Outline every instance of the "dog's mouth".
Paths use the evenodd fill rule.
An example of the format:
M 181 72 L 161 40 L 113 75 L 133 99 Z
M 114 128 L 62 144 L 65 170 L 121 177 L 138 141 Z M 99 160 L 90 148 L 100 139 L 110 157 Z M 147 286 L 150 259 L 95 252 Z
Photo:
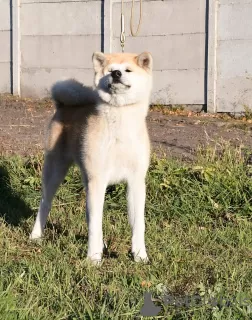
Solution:
M 121 80 L 115 80 L 117 81 L 113 81 L 113 82 L 108 84 L 108 88 L 111 90 L 118 91 L 116 90 L 126 89 L 130 89 L 131 87 L 131 85 L 126 84 L 120 81 Z

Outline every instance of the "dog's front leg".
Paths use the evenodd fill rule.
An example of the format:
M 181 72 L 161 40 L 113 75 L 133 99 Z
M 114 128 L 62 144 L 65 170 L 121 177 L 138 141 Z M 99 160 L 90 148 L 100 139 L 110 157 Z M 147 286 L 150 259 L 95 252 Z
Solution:
M 146 262 L 148 261 L 147 253 L 146 252 L 144 236 L 145 230 L 144 212 L 145 208 L 145 194 L 146 190 L 145 183 L 145 177 L 140 176 L 136 176 L 131 178 L 128 182 L 128 190 L 127 194 L 128 202 L 128 210 L 129 220 L 132 230 L 132 251 L 135 261 L 137 262 L 141 261 Z
M 93 179 L 87 182 L 87 203 L 86 207 L 87 213 L 86 212 L 88 227 L 88 252 L 87 256 L 94 264 L 98 264 L 101 262 L 103 249 L 103 237 L 102 226 L 103 208 L 106 185 L 101 179 Z

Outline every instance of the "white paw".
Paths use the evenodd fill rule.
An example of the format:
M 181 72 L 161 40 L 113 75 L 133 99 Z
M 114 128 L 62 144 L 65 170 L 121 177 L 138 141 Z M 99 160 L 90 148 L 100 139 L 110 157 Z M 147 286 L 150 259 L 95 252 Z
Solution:
M 87 259 L 92 265 L 97 266 L 101 265 L 102 261 L 102 254 L 97 253 L 97 254 L 92 255 L 88 255 Z
M 144 249 L 141 253 L 141 250 L 137 251 L 139 252 L 134 252 L 132 253 L 134 258 L 134 261 L 137 262 L 148 263 L 149 261 L 146 251 Z
M 29 235 L 29 239 L 31 240 L 38 241 L 42 240 L 42 235 L 37 233 L 33 233 L 33 232 Z

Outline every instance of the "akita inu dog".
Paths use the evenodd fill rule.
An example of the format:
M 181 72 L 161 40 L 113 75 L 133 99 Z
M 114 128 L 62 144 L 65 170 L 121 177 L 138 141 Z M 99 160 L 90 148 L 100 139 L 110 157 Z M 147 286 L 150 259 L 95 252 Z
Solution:
M 105 192 L 108 184 L 126 181 L 128 185 L 127 193 L 129 222 L 132 228 L 132 251 L 135 261 L 148 261 L 144 239 L 145 227 L 144 217 L 145 201 L 145 177 L 149 166 L 150 146 L 146 123 L 146 118 L 152 86 L 152 58 L 150 53 L 145 52 L 139 55 L 131 54 L 113 54 L 93 53 L 93 61 L 95 76 L 95 88 L 91 89 L 74 80 L 68 80 L 56 83 L 52 88 L 52 96 L 56 105 L 56 111 L 50 123 L 46 143 L 45 162 L 43 170 L 43 185 L 42 198 L 34 227 L 30 239 L 37 239 L 42 237 L 43 231 L 55 192 L 64 178 L 69 168 L 74 162 L 80 167 L 84 184 L 86 188 L 86 212 L 88 227 L 88 250 L 87 257 L 97 264 L 102 260 L 103 244 L 102 219 Z

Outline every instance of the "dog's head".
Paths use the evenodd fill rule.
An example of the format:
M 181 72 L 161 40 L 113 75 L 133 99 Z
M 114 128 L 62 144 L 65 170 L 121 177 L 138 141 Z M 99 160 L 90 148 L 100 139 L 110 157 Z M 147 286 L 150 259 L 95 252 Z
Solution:
M 129 105 L 149 100 L 152 87 L 152 68 L 153 62 L 151 54 L 147 52 L 142 53 L 139 55 L 126 53 L 106 54 L 99 52 L 93 53 L 93 62 L 95 74 L 95 85 L 102 100 L 112 105 L 119 106 Z

